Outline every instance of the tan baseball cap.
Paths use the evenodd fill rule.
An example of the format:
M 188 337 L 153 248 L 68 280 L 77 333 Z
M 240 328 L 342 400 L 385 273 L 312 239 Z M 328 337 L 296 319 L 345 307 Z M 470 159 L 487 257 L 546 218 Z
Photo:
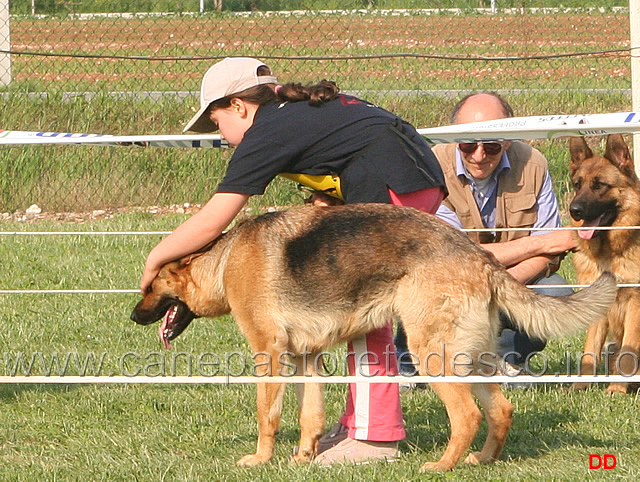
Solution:
M 211 132 L 217 130 L 218 126 L 209 119 L 205 112 L 212 102 L 256 86 L 264 84 L 277 83 L 276 76 L 258 76 L 258 68 L 267 65 L 257 59 L 249 58 L 234 57 L 225 59 L 213 65 L 204 75 L 201 86 L 200 99 L 200 109 L 184 128 L 183 132 L 189 131 L 200 132 Z

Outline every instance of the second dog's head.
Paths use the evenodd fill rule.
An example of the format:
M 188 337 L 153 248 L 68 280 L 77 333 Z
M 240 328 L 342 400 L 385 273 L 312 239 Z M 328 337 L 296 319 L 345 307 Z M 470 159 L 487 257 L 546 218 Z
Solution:
M 630 190 L 635 193 L 633 197 L 637 199 L 639 185 L 629 150 L 621 134 L 608 135 L 604 156 L 595 156 L 583 137 L 572 137 L 570 141 L 570 152 L 571 156 L 570 169 L 571 178 L 575 192 L 574 197 L 570 204 L 570 214 L 576 224 L 588 228 L 592 227 L 611 226 L 615 224 L 620 224 L 620 214 L 625 203 L 632 201 L 624 192 Z M 599 235 L 602 231 L 591 229 L 585 229 L 578 232 L 581 238 L 587 240 Z

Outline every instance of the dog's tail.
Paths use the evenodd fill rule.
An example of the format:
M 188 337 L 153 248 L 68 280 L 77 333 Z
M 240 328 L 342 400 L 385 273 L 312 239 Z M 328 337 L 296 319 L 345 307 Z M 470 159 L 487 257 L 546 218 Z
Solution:
M 604 316 L 616 298 L 617 292 L 616 280 L 613 274 L 605 271 L 592 285 L 573 294 L 567 296 L 555 297 L 545 296 L 527 288 L 513 278 L 501 269 L 493 272 L 494 298 L 499 308 L 503 310 L 517 326 L 531 336 L 543 339 L 564 335 L 583 329 L 594 322 L 600 317 Z

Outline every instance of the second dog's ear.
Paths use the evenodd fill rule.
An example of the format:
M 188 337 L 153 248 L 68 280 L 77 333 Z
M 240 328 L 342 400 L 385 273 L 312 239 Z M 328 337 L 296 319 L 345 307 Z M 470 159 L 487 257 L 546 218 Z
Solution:
M 630 152 L 621 134 L 610 134 L 607 138 L 606 150 L 604 156 L 612 162 L 622 171 L 626 173 L 634 173 L 634 167 Z
M 585 141 L 584 137 L 570 137 L 569 147 L 571 158 L 571 164 L 579 163 L 586 159 L 593 157 L 593 153 Z

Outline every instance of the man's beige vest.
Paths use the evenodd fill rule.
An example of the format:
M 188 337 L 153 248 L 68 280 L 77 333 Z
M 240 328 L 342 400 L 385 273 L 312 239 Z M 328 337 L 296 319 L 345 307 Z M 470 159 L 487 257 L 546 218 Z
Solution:
M 496 207 L 496 228 L 514 228 L 532 227 L 537 219 L 537 198 L 542 188 L 547 170 L 547 160 L 539 151 L 520 141 L 513 141 L 507 152 L 511 168 L 504 170 L 499 174 Z M 456 175 L 456 152 L 457 144 L 438 144 L 433 149 L 443 170 L 449 195 L 443 203 L 457 214 L 463 228 L 483 228 L 483 222 L 469 183 L 465 177 Z M 502 242 L 530 235 L 529 231 L 500 231 L 495 234 L 473 232 L 467 234 L 474 240 L 481 243 Z

